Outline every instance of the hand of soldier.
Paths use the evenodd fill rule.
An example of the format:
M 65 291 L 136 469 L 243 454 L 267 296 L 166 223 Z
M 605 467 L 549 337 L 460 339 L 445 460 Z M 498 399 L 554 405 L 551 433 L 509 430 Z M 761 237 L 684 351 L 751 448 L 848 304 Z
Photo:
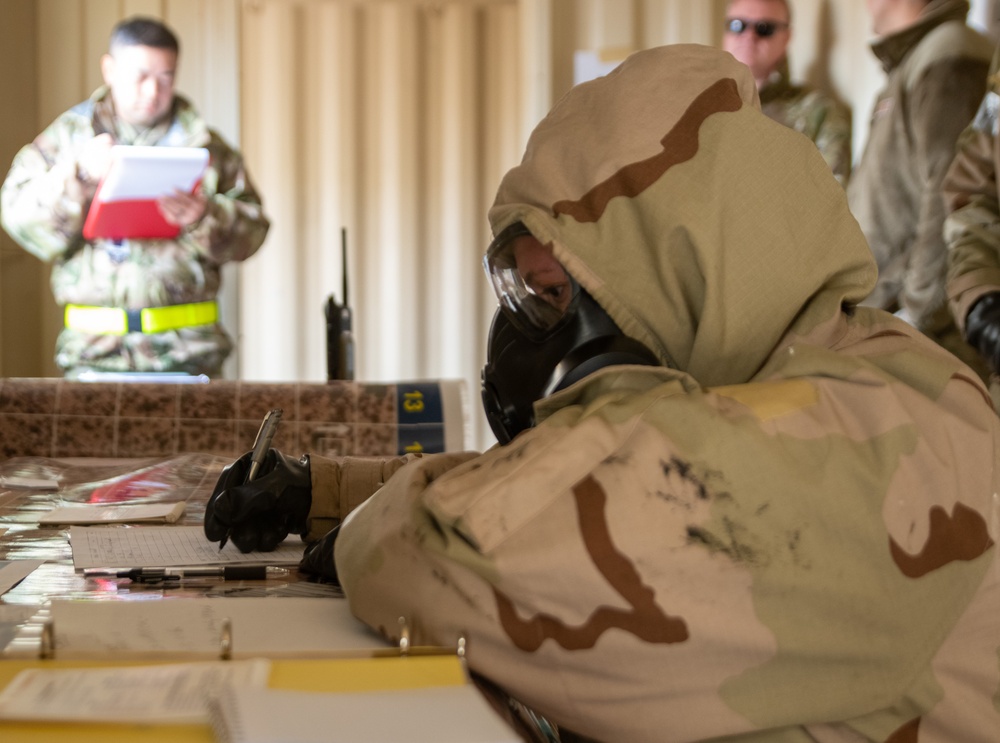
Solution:
M 978 350 L 981 355 L 987 362 L 994 373 L 1000 373 L 1000 292 L 992 292 L 981 297 L 973 306 L 967 316 L 965 325 L 966 333 L 966 338 L 970 344 Z
M 96 136 L 84 144 L 77 159 L 77 173 L 81 180 L 95 183 L 100 181 L 107 172 L 111 161 L 111 149 L 114 145 L 114 140 L 111 134 L 103 133 Z
M 170 224 L 185 228 L 199 221 L 205 214 L 207 207 L 207 199 L 201 192 L 187 193 L 180 191 L 176 191 L 172 194 L 163 196 L 157 202 L 160 211 L 166 221 Z
M 305 573 L 321 577 L 340 585 L 334 558 L 334 547 L 341 525 L 337 525 L 321 538 L 307 547 L 299 564 L 299 570 Z
M 272 550 L 291 533 L 302 535 L 307 532 L 307 522 L 312 500 L 311 473 L 307 455 L 297 461 L 270 448 L 253 482 L 245 483 L 250 464 L 251 452 L 245 454 L 224 469 L 208 502 L 204 524 L 205 535 L 211 541 L 221 541 L 220 549 L 228 538 L 243 552 Z

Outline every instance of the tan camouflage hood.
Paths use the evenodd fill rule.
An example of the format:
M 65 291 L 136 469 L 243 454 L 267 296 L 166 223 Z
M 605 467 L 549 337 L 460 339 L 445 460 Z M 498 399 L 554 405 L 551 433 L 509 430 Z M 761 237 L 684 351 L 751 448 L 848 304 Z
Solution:
M 495 233 L 521 219 L 542 242 L 552 242 L 555 254 L 628 335 L 642 341 L 667 364 L 688 372 L 705 386 L 741 383 L 751 379 L 790 329 L 804 334 L 839 314 L 842 302 L 857 303 L 871 291 L 877 274 L 871 254 L 839 188 L 813 142 L 760 114 L 755 84 L 747 68 L 715 49 L 683 44 L 634 54 L 610 75 L 573 88 L 533 132 L 521 165 L 506 174 L 489 217 Z

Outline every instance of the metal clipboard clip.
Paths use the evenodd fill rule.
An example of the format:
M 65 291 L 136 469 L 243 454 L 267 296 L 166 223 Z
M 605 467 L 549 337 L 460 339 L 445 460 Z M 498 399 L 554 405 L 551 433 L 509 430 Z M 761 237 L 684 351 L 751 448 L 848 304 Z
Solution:
M 56 655 L 56 641 L 54 625 L 54 621 L 50 616 L 42 625 L 39 645 L 38 658 L 42 660 L 54 660 Z M 219 645 L 219 660 L 231 660 L 233 648 L 232 623 L 230 617 L 224 617 L 221 623 Z
M 458 637 L 454 647 L 433 645 L 413 645 L 410 626 L 406 618 L 402 616 L 398 618 L 399 636 L 397 646 L 393 653 L 401 657 L 424 655 L 443 655 L 454 654 L 458 656 L 464 665 L 466 654 L 466 639 L 463 635 Z

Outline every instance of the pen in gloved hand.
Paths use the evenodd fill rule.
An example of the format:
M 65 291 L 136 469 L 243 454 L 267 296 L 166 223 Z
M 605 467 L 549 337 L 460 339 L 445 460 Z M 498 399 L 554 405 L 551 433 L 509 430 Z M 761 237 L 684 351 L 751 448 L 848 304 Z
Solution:
M 248 473 L 244 483 L 249 483 L 254 479 L 269 450 L 282 415 L 282 408 L 273 408 L 265 415 L 256 437 L 252 451 Z M 220 552 L 230 538 L 228 529 L 220 541 Z

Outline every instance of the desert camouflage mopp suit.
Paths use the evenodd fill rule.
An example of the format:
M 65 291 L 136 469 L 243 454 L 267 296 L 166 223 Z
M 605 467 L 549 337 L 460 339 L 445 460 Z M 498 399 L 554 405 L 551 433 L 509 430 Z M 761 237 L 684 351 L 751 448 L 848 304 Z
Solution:
M 761 115 L 749 71 L 712 49 L 685 45 L 635 53 L 615 73 L 573 89 L 535 129 L 521 164 L 504 177 L 489 215 L 494 233 L 521 219 L 628 334 L 659 354 L 664 367 L 609 367 L 536 405 L 540 423 L 508 444 L 479 455 L 426 456 L 402 468 L 344 524 L 335 549 L 338 569 L 354 614 L 391 637 L 406 616 L 415 642 L 448 644 L 465 635 L 470 666 L 564 729 L 598 741 L 768 741 L 969 743 L 1000 740 L 1000 581 L 996 468 L 1000 425 L 983 384 L 965 366 L 909 326 L 884 312 L 854 307 L 873 287 L 876 267 L 839 186 L 812 142 Z

